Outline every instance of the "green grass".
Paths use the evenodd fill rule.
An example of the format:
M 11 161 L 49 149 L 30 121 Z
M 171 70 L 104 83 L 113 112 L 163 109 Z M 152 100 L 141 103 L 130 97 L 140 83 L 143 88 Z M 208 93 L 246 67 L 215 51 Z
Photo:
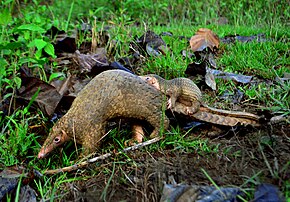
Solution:
M 254 76 L 262 81 L 257 84 L 237 84 L 232 81 L 217 80 L 217 95 L 221 95 L 227 91 L 234 92 L 237 88 L 245 94 L 244 100 L 278 114 L 290 114 L 290 82 L 278 82 L 274 80 L 277 76 L 282 77 L 285 72 L 290 73 L 289 44 L 289 24 L 290 10 L 287 1 L 262 1 L 251 3 L 245 0 L 239 1 L 227 0 L 217 1 L 213 0 L 205 2 L 177 1 L 170 0 L 156 2 L 152 0 L 141 1 L 114 1 L 108 4 L 106 0 L 96 2 L 88 1 L 56 1 L 52 4 L 42 3 L 36 0 L 18 4 L 19 1 L 5 1 L 0 2 L 0 101 L 8 100 L 10 108 L 15 105 L 13 101 L 16 92 L 21 86 L 19 71 L 20 67 L 25 66 L 29 67 L 35 76 L 45 81 L 50 80 L 49 74 L 61 72 L 66 73 L 66 68 L 60 70 L 56 63 L 50 62 L 50 58 L 55 58 L 51 40 L 44 34 L 51 26 L 55 26 L 70 33 L 84 22 L 93 25 L 96 18 L 96 28 L 99 32 L 107 25 L 113 27 L 109 30 L 112 40 L 117 40 L 115 59 L 128 55 L 129 43 L 135 35 L 140 36 L 147 30 L 152 30 L 157 33 L 168 31 L 173 32 L 173 37 L 162 37 L 170 47 L 172 52 L 164 57 L 149 57 L 140 70 L 142 74 L 154 72 L 168 78 L 183 76 L 188 64 L 195 60 L 182 57 L 180 52 L 189 48 L 188 41 L 179 39 L 179 36 L 191 37 L 201 27 L 206 27 L 211 29 L 221 37 L 237 34 L 247 36 L 264 33 L 269 41 L 257 42 L 226 44 L 221 45 L 222 54 L 216 58 L 220 70 Z M 40 147 L 38 142 L 41 136 L 29 127 L 33 125 L 48 125 L 47 117 L 38 112 L 29 112 L 27 106 L 21 106 L 4 118 L 2 111 L 0 119 L 0 165 L 7 166 L 29 161 L 28 166 L 41 170 L 57 168 L 72 165 L 77 156 L 74 150 L 70 152 L 65 152 L 73 145 L 67 145 L 62 152 L 57 151 L 48 158 L 38 161 L 36 157 Z M 212 145 L 207 139 L 189 137 L 188 132 L 179 130 L 179 128 L 172 128 L 166 139 L 155 145 L 148 147 L 149 152 L 169 149 L 184 152 L 208 153 L 219 152 L 219 145 Z M 63 197 L 56 194 L 56 189 L 60 187 L 62 183 L 74 181 L 73 176 L 63 174 L 36 180 L 34 186 L 40 194 L 39 199 L 45 199 Z M 128 131 L 113 130 L 110 134 L 110 143 L 99 152 L 103 153 L 122 148 L 123 143 L 129 135 Z M 214 23 L 218 17 L 226 17 L 229 22 L 226 26 Z M 78 46 L 82 42 L 91 40 L 90 36 L 81 36 L 77 42 Z M 213 98 L 205 96 L 208 102 L 214 102 Z M 232 155 L 240 156 L 238 151 Z M 115 172 L 108 171 L 112 176 Z M 46 128 L 45 134 L 50 129 Z M 290 197 L 287 191 L 286 196 Z
M 289 49 L 289 44 L 282 41 L 273 42 L 272 40 L 267 42 L 258 42 L 242 43 L 238 42 L 232 45 L 225 46 L 225 51 L 219 61 L 220 65 L 223 67 L 224 71 L 231 72 L 237 72 L 250 75 L 256 75 L 262 78 L 267 79 L 275 79 L 277 71 L 278 76 L 283 77 L 283 72 L 290 72 L 289 66 L 290 60 L 286 53 Z

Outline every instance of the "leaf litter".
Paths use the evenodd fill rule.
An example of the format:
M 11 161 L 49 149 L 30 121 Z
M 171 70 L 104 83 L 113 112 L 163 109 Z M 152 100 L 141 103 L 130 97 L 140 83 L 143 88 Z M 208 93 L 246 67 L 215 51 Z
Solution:
M 34 170 L 28 170 L 24 167 L 23 166 L 13 165 L 15 166 L 10 166 L 5 168 L 5 169 L 0 172 L 0 200 L 4 199 L 5 195 L 9 193 L 15 195 L 18 184 L 20 183 L 20 190 L 19 197 L 20 201 L 27 201 L 36 202 L 37 200 L 37 194 L 34 189 L 29 186 L 29 182 L 30 183 L 34 180 L 36 176 L 41 178 L 41 174 L 38 171 Z
M 289 140 L 282 138 L 290 132 L 289 125 L 283 125 L 270 132 L 266 129 L 257 132 L 250 128 L 230 128 L 204 124 L 196 131 L 203 130 L 200 134 L 206 137 L 211 130 L 216 131 L 216 127 L 220 128 L 220 132 L 214 136 L 218 139 L 209 140 L 220 145 L 220 149 L 232 148 L 242 152 L 243 159 L 232 156 L 230 160 L 226 155 L 199 153 L 189 153 L 177 152 L 173 153 L 169 150 L 165 150 L 163 154 L 157 153 L 148 154 L 141 151 L 129 154 L 139 165 L 139 169 L 127 166 L 123 168 L 119 176 L 125 175 L 129 182 L 118 184 L 118 175 L 114 175 L 112 183 L 109 190 L 116 194 L 107 196 L 109 200 L 125 197 L 132 198 L 143 198 L 157 200 L 161 197 L 160 191 L 163 187 L 163 182 L 170 182 L 168 177 L 173 176 L 178 182 L 200 184 L 209 184 L 207 178 L 200 173 L 200 168 L 204 168 L 219 186 L 230 184 L 240 185 L 244 182 L 240 174 L 250 176 L 254 175 L 253 170 L 258 171 L 265 165 L 260 165 L 257 160 L 251 167 L 252 171 L 245 169 L 252 158 L 251 152 L 256 154 L 254 159 L 263 159 L 262 152 L 266 152 L 267 161 L 274 164 L 270 158 L 272 154 L 267 151 L 277 150 L 282 153 L 275 153 L 276 159 L 281 165 L 285 165 L 287 153 L 290 149 Z M 148 56 L 161 57 L 167 54 L 170 50 L 162 39 L 162 34 L 158 35 L 151 31 L 147 31 L 146 33 L 129 44 L 131 56 L 127 58 L 119 58 L 119 61 L 108 61 L 108 56 L 106 50 L 106 44 L 109 40 L 109 35 L 103 39 L 104 44 L 100 43 L 97 52 L 92 53 L 90 43 L 84 42 L 80 45 L 85 49 L 76 50 L 76 36 L 67 36 L 65 32 L 54 27 L 48 32 L 56 41 L 54 46 L 59 59 L 59 70 L 68 65 L 73 75 L 68 73 L 67 77 L 60 82 L 56 79 L 49 84 L 35 77 L 27 76 L 22 77 L 22 85 L 16 96 L 28 102 L 33 99 L 39 109 L 50 117 L 57 113 L 56 108 L 62 108 L 69 109 L 70 104 L 64 104 L 64 100 L 72 98 L 71 102 L 77 94 L 93 76 L 108 69 L 122 69 L 126 71 L 136 71 L 138 66 L 142 65 Z M 191 76 L 202 75 L 205 82 L 212 90 L 216 90 L 215 78 L 231 80 L 244 84 L 251 82 L 252 76 L 223 72 L 217 69 L 215 59 L 220 42 L 239 40 L 246 42 L 253 40 L 263 41 L 263 35 L 247 37 L 229 37 L 225 40 L 219 38 L 210 30 L 202 28 L 190 39 L 191 52 L 185 51 L 187 57 L 196 57 L 197 61 L 188 65 L 185 73 Z M 88 187 L 82 194 L 66 188 L 69 192 L 68 199 L 79 197 L 89 201 L 96 196 L 100 197 L 105 185 L 101 183 L 94 187 L 94 195 Z M 257 142 L 246 136 L 252 136 L 257 138 L 268 137 L 278 144 L 264 145 L 263 150 L 257 150 Z M 286 170 L 279 174 L 279 183 L 290 175 Z M 95 178 L 87 182 L 74 182 L 75 186 L 84 186 L 88 183 L 95 183 Z M 96 181 L 106 180 L 105 174 L 101 172 Z M 118 191 L 124 184 L 128 188 L 125 194 Z M 18 181 L 11 180 L 10 184 L 14 190 Z M 276 182 L 266 178 L 261 181 L 277 184 Z M 91 32 L 90 28 L 85 26 L 81 31 Z M 236 134 L 240 134 L 238 146 L 236 143 Z M 199 157 L 211 155 L 211 157 L 202 160 Z M 222 161 L 214 166 L 209 162 Z M 263 173 L 265 177 L 269 171 L 265 169 Z M 108 160 L 108 169 L 113 161 Z M 193 174 L 194 167 L 198 173 Z M 239 103 L 242 98 L 235 102 Z M 172 35 L 166 33 L 167 37 Z M 192 137 L 197 133 L 193 132 Z M 87 76 L 91 77 L 85 80 Z M 131 190 L 139 190 L 137 192 Z

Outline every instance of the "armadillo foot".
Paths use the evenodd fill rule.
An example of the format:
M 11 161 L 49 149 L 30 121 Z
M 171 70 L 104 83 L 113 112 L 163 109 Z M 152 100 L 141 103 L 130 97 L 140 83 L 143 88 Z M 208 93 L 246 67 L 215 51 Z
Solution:
M 141 143 L 143 140 L 144 134 L 144 130 L 143 132 L 142 126 L 138 125 L 133 125 L 132 128 L 132 139 L 128 141 L 125 142 L 125 146 L 132 146 L 136 144 L 137 143 Z
M 151 139 L 159 136 L 159 130 L 154 129 L 152 133 L 151 132 L 150 137 Z

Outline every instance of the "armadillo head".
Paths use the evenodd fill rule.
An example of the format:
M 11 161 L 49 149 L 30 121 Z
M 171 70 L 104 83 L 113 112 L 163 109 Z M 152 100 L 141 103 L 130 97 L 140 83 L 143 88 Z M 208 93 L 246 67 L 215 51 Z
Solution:
M 62 144 L 70 139 L 66 132 L 63 130 L 58 128 L 57 126 L 58 125 L 54 126 L 48 136 L 40 150 L 40 151 L 38 154 L 38 158 L 40 159 L 45 157 L 52 151 L 57 147 L 61 146 Z
M 158 81 L 157 78 L 156 78 L 152 75 L 146 75 L 144 76 L 139 76 L 140 78 L 152 86 L 158 90 L 160 90 L 160 86 Z

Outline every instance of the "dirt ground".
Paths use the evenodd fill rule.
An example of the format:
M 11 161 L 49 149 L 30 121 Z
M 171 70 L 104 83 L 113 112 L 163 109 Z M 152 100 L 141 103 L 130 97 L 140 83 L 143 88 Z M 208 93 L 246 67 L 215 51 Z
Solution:
M 290 124 L 275 126 L 266 126 L 259 128 L 248 128 L 242 127 L 237 129 L 233 132 L 230 128 L 225 128 L 221 129 L 218 135 L 210 137 L 209 144 L 214 145 L 219 144 L 218 152 L 206 152 L 194 151 L 190 152 L 180 149 L 174 151 L 171 149 L 160 150 L 150 154 L 146 149 L 127 153 L 129 158 L 118 156 L 99 162 L 97 167 L 91 166 L 89 169 L 99 170 L 98 174 L 85 180 L 64 184 L 64 193 L 66 201 L 96 201 L 96 199 L 100 199 L 108 201 L 159 201 L 161 197 L 164 183 L 169 183 L 174 179 L 177 183 L 193 185 L 212 185 L 209 179 L 202 170 L 202 168 L 219 187 L 232 186 L 236 186 L 248 191 L 252 194 L 257 184 L 262 183 L 270 183 L 279 187 L 280 191 L 284 192 L 287 190 L 281 190 L 285 181 L 290 179 L 290 171 L 289 167 L 290 157 Z M 200 130 L 197 129 L 188 134 L 188 138 L 200 135 Z M 244 198 L 252 198 L 253 195 L 249 195 Z M 215 126 L 208 130 L 216 130 Z M 200 138 L 209 138 L 205 135 Z

